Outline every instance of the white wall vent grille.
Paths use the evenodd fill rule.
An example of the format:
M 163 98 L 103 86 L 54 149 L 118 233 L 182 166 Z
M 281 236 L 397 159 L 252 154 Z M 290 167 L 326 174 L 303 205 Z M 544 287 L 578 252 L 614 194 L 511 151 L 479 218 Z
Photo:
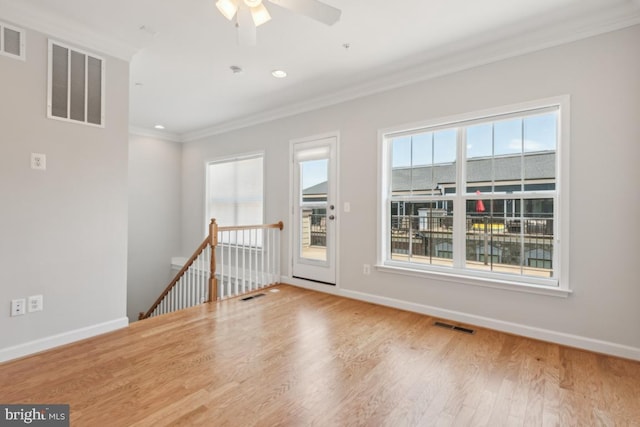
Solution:
M 104 127 L 104 74 L 105 63 L 104 59 L 89 53 L 49 40 L 48 91 L 47 113 L 49 118 Z
M 0 55 L 11 57 L 18 59 L 25 60 L 25 30 L 0 22 Z

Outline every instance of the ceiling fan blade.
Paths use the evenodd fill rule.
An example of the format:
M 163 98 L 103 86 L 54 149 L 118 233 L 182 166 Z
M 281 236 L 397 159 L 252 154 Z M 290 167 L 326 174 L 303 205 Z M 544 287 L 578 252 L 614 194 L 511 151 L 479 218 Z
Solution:
M 272 3 L 295 12 L 301 14 L 328 25 L 334 25 L 340 18 L 341 14 L 341 10 L 328 5 L 317 0 L 268 0 Z
M 236 23 L 238 39 L 238 44 L 242 46 L 256 46 L 256 27 L 252 17 L 250 9 L 246 7 L 240 7 L 237 13 L 237 18 Z

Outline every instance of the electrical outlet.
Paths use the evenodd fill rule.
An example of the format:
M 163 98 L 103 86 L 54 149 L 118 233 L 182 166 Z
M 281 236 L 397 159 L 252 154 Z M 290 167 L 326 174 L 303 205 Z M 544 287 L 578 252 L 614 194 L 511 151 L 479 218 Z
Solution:
M 43 309 L 43 295 L 33 295 L 35 296 L 30 296 L 28 299 L 28 312 L 33 312 L 42 311 Z
M 15 299 L 11 301 L 11 316 L 17 316 L 24 315 L 26 312 L 26 303 L 24 298 L 20 298 L 22 299 Z
M 45 154 L 37 153 L 31 153 L 31 167 L 32 169 L 41 170 L 46 170 L 46 156 Z
M 368 264 L 364 264 L 363 267 L 363 274 L 365 275 L 369 275 L 370 273 L 370 265 Z

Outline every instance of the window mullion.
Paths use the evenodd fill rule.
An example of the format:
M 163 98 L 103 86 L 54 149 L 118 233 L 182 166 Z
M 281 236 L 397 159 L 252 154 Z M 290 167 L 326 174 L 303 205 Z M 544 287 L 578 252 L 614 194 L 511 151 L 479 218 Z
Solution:
M 71 53 L 71 49 L 67 49 L 67 106 L 66 119 L 70 119 L 71 117 L 70 113 L 71 107 Z
M 464 194 L 466 191 L 466 170 L 465 166 L 466 158 L 466 127 L 459 127 L 457 134 L 456 175 L 456 188 L 453 213 L 454 213 L 453 242 L 453 262 L 454 268 L 464 268 L 465 263 L 466 243 L 466 201 Z
M 84 55 L 84 117 L 84 121 L 87 122 L 89 121 L 88 114 L 88 104 L 89 90 L 88 83 L 89 63 L 89 54 Z

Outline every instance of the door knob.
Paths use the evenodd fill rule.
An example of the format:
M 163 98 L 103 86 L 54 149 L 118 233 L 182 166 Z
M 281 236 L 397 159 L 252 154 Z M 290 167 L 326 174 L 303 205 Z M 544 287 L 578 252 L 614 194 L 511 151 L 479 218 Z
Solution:
M 335 218 L 335 216 L 334 215 L 330 215 L 329 218 L 330 220 L 334 220 Z

